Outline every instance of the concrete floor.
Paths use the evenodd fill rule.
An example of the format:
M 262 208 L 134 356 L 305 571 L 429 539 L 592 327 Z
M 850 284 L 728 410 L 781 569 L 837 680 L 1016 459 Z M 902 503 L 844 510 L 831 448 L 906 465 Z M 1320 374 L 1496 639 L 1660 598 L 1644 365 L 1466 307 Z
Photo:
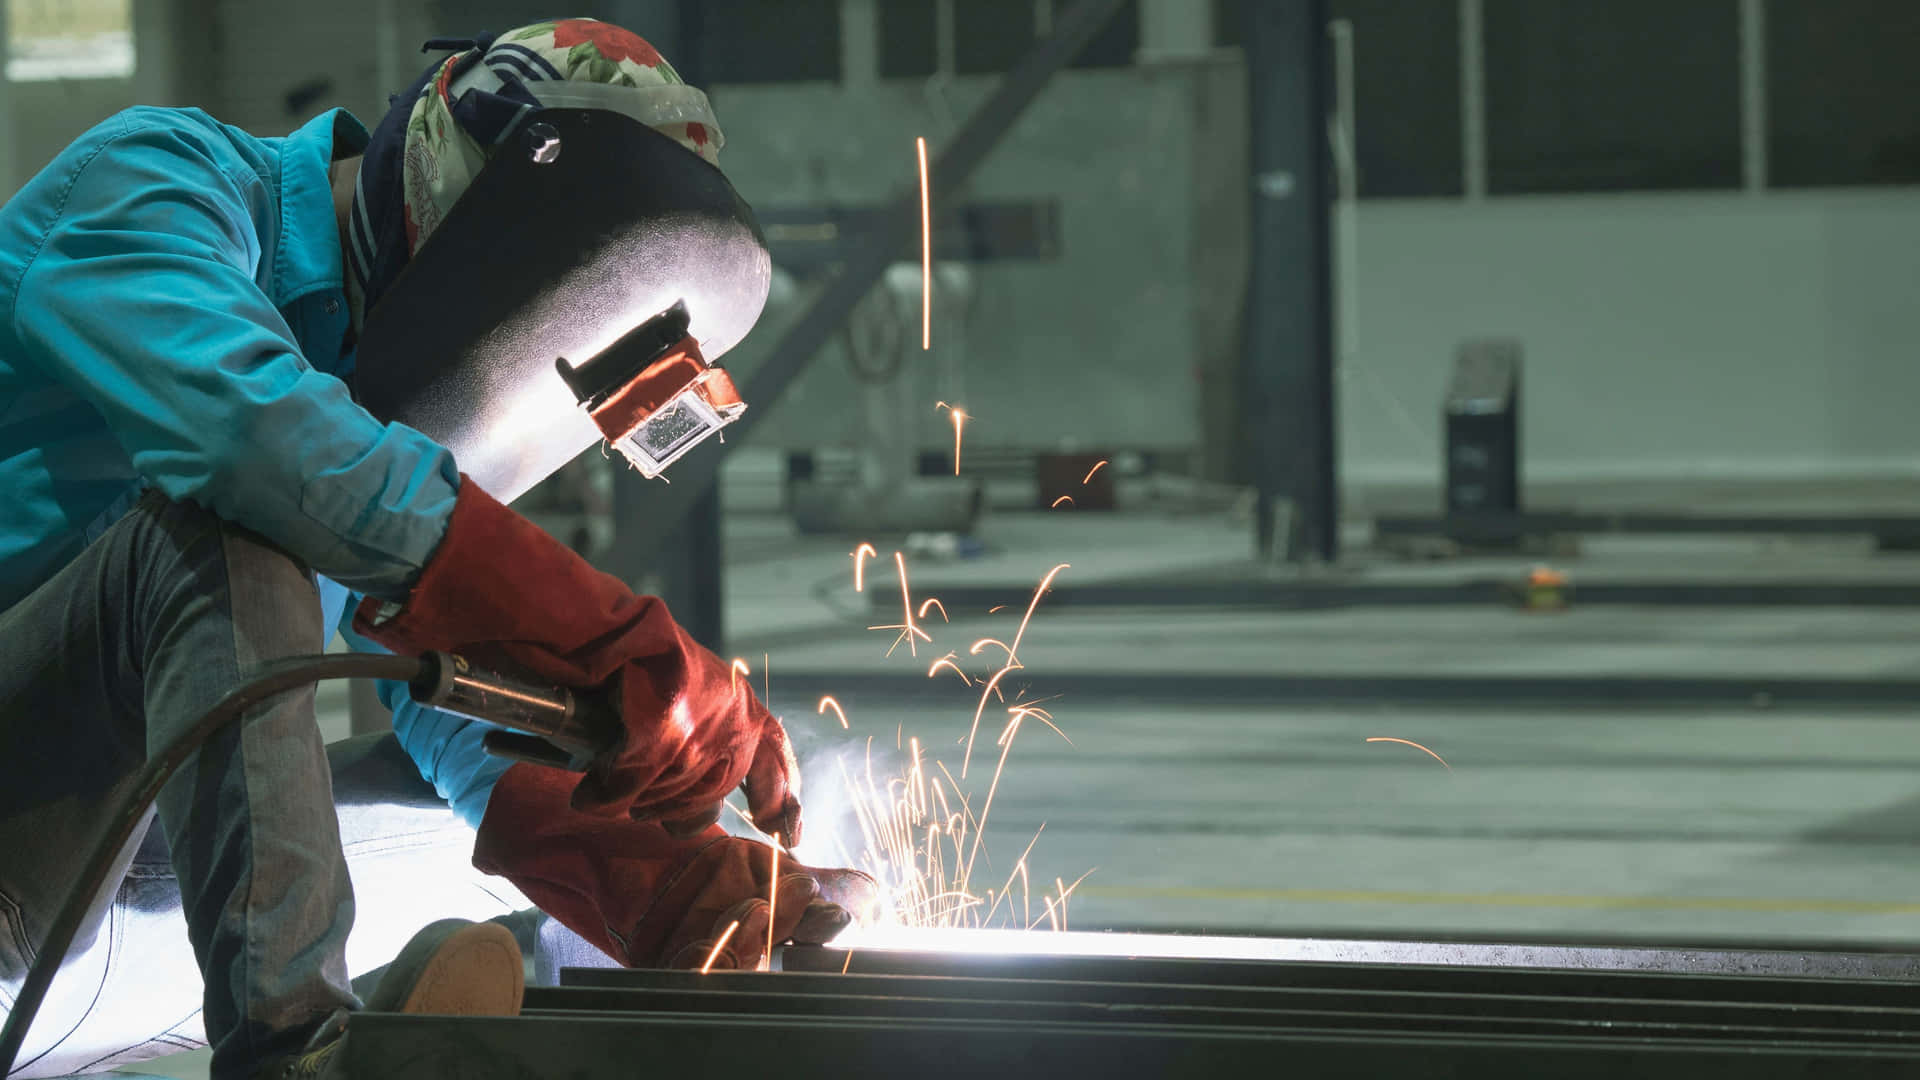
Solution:
M 1547 617 L 1468 607 L 1298 613 L 1085 609 L 1049 613 L 1043 603 L 1020 650 L 1030 697 L 1048 696 L 1048 673 L 1153 672 L 1191 683 L 1191 698 L 1176 710 L 1105 698 L 1076 677 L 1076 697 L 1047 703 L 1074 746 L 1029 721 L 1018 738 L 994 801 L 988 849 L 1001 876 L 1044 822 L 1029 868 L 1037 881 L 1094 872 L 1076 894 L 1070 921 L 1079 928 L 1133 927 L 1765 944 L 1828 942 L 1920 948 L 1920 710 L 1633 709 L 1596 701 L 1569 709 L 1266 708 L 1208 702 L 1209 675 L 1263 673 L 1912 677 L 1920 673 L 1920 611 L 1805 608 L 1721 610 L 1595 607 Z M 935 641 L 885 655 L 898 633 L 865 628 L 900 620 L 890 545 L 867 568 L 885 618 L 852 589 L 849 541 L 794 537 L 777 516 L 733 516 L 729 526 L 729 651 L 770 670 L 770 699 L 821 762 L 834 746 L 890 750 L 897 736 L 918 736 L 954 769 L 978 696 L 943 671 L 919 701 L 861 700 L 862 673 L 916 670 L 983 637 L 1011 638 L 1035 581 L 1058 561 L 1074 564 L 1059 581 L 1117 580 L 1244 563 L 1246 528 L 1226 514 L 1129 515 L 999 514 L 982 524 L 989 555 L 965 562 L 908 561 L 915 606 L 950 583 L 1005 583 L 1010 609 L 922 619 Z M 1570 566 L 1575 575 L 1920 580 L 1920 562 L 1872 554 L 1856 539 L 1818 542 L 1633 540 L 1593 546 Z M 780 687 L 783 673 L 845 677 L 850 733 Z M 1392 578 L 1518 570 L 1523 563 L 1373 565 L 1361 558 L 1344 571 Z M 834 831 L 833 770 L 811 766 L 813 829 Z M 1373 735 L 1417 740 L 1444 756 L 1452 770 L 1410 746 L 1364 741 Z M 990 645 L 967 669 L 977 675 L 998 652 Z

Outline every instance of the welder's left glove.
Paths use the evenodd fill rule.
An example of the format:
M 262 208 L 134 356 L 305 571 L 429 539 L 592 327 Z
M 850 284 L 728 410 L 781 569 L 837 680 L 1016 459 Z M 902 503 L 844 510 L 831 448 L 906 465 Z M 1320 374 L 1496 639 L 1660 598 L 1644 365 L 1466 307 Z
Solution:
M 536 905 L 626 967 L 700 968 L 712 956 L 715 969 L 753 969 L 766 954 L 767 943 L 825 944 L 870 908 L 876 896 L 873 880 L 858 871 L 809 868 L 781 854 L 776 872 L 774 851 L 768 845 L 727 835 L 716 824 L 693 836 L 674 837 L 658 824 L 582 815 L 568 805 L 573 775 L 528 763 L 510 768 L 494 786 L 477 838 L 473 862 L 478 869 L 508 878 Z
M 354 620 L 355 631 L 400 654 L 453 651 L 484 667 L 539 676 L 563 686 L 595 690 L 609 697 L 622 719 L 621 744 L 583 778 L 574 776 L 576 809 L 617 817 L 656 818 L 694 831 L 718 818 L 720 803 L 743 785 L 756 826 L 793 844 L 799 840 L 798 771 L 784 729 L 729 666 L 689 637 L 658 598 L 638 595 L 484 492 L 464 475 L 447 532 L 402 606 L 393 611 L 376 599 L 363 602 Z

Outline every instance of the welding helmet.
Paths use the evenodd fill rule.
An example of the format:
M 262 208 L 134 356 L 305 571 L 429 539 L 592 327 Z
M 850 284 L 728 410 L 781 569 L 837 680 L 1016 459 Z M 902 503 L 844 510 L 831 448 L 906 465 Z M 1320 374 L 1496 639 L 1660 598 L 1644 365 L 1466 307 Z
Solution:
M 510 502 L 604 437 L 649 477 L 739 416 L 746 406 L 717 360 L 753 327 L 764 305 L 772 277 L 769 255 L 753 214 L 718 168 L 667 135 L 575 92 L 557 107 L 528 109 L 365 317 L 352 380 L 356 398 L 375 418 L 416 428 L 452 451 L 459 467 L 496 498 Z

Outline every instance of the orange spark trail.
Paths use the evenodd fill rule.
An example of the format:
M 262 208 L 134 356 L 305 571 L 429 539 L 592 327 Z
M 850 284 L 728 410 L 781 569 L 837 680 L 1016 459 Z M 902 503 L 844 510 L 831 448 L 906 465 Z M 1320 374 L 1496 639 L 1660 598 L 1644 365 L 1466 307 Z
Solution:
M 1065 569 L 1070 568 L 1070 564 L 1058 564 L 1047 573 L 1036 589 L 1015 636 L 1013 644 L 1009 651 L 1008 664 L 1016 663 L 1016 654 L 1027 627 L 1041 598 L 1049 588 L 1052 581 L 1058 573 Z
M 863 591 L 863 570 L 864 560 L 869 557 L 877 557 L 877 552 L 870 543 L 862 543 L 854 553 L 850 553 L 854 560 L 854 569 L 855 591 L 859 592 Z
M 917 645 L 914 639 L 916 635 L 920 638 L 931 642 L 932 638 L 916 625 L 902 553 L 897 550 L 894 555 L 900 583 L 903 607 L 903 624 L 876 626 L 868 629 L 901 629 L 900 637 L 888 651 L 888 657 L 902 639 L 910 645 L 910 654 L 917 657 Z
M 833 696 L 829 695 L 821 697 L 817 710 L 817 715 L 823 715 L 830 706 L 838 717 L 843 729 L 848 729 L 849 725 L 845 714 L 841 706 Z
M 1107 460 L 1101 460 L 1093 466 L 1083 479 L 1083 486 L 1087 484 L 1098 471 L 1109 463 Z
M 1440 755 L 1422 744 L 1405 739 L 1390 737 L 1368 737 L 1365 741 L 1370 743 L 1377 742 L 1388 742 L 1404 744 L 1421 750 L 1441 763 L 1450 772 L 1451 768 Z
M 848 949 L 843 964 L 842 974 L 845 975 L 850 969 L 850 965 L 853 950 Z
M 743 659 L 736 657 L 732 662 L 730 676 L 730 688 L 737 690 L 738 678 L 743 675 L 750 677 L 750 669 Z
M 928 675 L 930 679 L 934 677 L 940 668 L 944 666 L 952 669 L 962 680 L 964 685 L 971 686 L 972 682 L 965 673 L 954 661 L 955 653 L 949 652 L 946 656 L 936 660 L 929 670 Z
M 929 597 L 923 602 L 918 611 L 918 616 L 924 620 L 929 607 L 938 607 L 944 622 L 950 622 L 947 612 L 942 603 L 936 598 Z
M 1063 502 L 1071 505 L 1075 502 L 1070 495 L 1062 495 L 1053 502 L 1050 508 L 1058 508 Z
M 988 610 L 988 614 L 994 614 L 1004 609 L 1007 605 L 1001 604 L 1003 605 L 996 605 Z
M 704 975 L 709 973 L 720 952 L 740 925 L 739 920 L 733 920 L 716 942 L 705 962 L 700 969 L 700 973 Z
M 919 170 L 921 206 L 923 282 L 923 351 L 930 349 L 931 303 L 931 278 L 932 268 L 931 245 L 930 200 L 926 141 L 924 137 L 916 137 L 916 145 Z

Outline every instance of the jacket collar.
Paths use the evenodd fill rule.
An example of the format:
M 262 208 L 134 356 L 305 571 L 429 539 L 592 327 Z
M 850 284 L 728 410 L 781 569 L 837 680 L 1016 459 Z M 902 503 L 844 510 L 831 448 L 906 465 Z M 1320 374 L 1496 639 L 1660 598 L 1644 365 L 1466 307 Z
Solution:
M 335 158 L 360 153 L 368 142 L 368 132 L 358 120 L 343 109 L 331 109 L 309 121 L 281 141 L 279 186 L 281 233 L 272 274 L 276 304 L 284 305 L 320 289 L 342 287 L 344 265 L 328 169 Z

